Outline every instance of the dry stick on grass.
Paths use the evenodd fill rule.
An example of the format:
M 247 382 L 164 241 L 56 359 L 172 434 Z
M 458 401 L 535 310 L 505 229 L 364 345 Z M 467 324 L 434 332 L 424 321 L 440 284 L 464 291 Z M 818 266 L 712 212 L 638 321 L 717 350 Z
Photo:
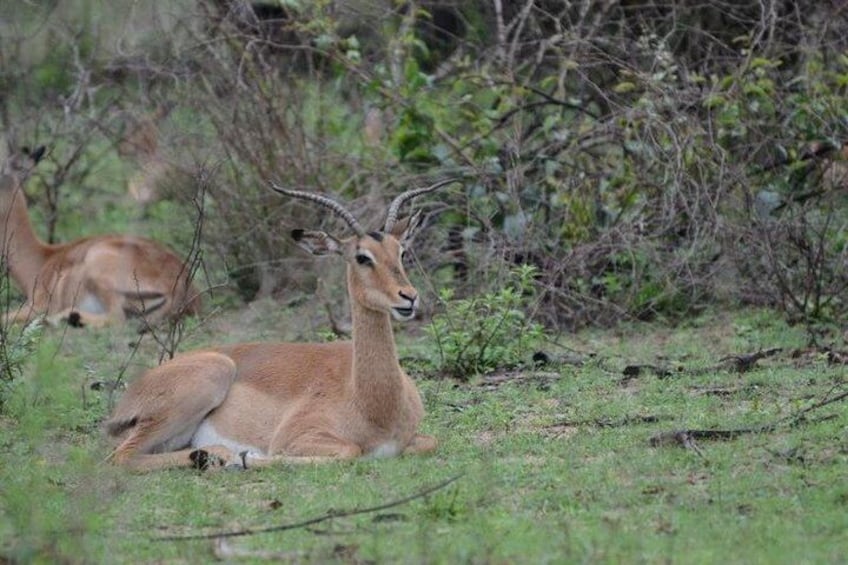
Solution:
M 576 420 L 561 420 L 545 426 L 545 428 L 568 427 L 581 427 L 590 426 L 600 428 L 615 428 L 643 424 L 650 424 L 671 419 L 671 416 L 661 415 L 636 415 L 634 416 L 627 416 L 617 419 L 602 417 L 592 419 Z
M 848 389 L 830 398 L 826 395 L 824 399 L 817 402 L 812 405 L 769 423 L 753 427 L 729 429 L 692 429 L 678 430 L 656 434 L 649 439 L 650 445 L 655 447 L 675 445 L 695 450 L 698 454 L 703 455 L 693 441 L 697 439 L 716 440 L 731 440 L 745 434 L 756 434 L 769 432 L 774 430 L 781 425 L 794 425 L 800 423 L 807 414 L 822 407 L 841 401 L 848 398 Z
M 461 473 L 437 484 L 403 498 L 378 505 L 362 508 L 358 508 L 347 510 L 330 510 L 321 515 L 297 522 L 262 528 L 225 531 L 205 534 L 197 534 L 166 536 L 152 538 L 152 541 L 181 541 L 228 538 L 289 530 L 306 527 L 336 518 L 340 518 L 376 512 L 403 505 L 420 498 L 425 497 L 453 483 L 462 477 L 465 473 Z
M 754 353 L 739 355 L 733 355 L 722 358 L 719 364 L 713 369 L 732 369 L 739 373 L 743 373 L 752 369 L 760 359 L 772 356 L 782 351 L 781 347 L 776 347 L 770 349 L 758 351 Z
M 727 356 L 719 360 L 718 364 L 705 368 L 687 370 L 683 368 L 672 369 L 649 364 L 635 364 L 626 366 L 623 371 L 626 381 L 639 376 L 646 371 L 653 372 L 658 378 L 666 378 L 677 375 L 696 376 L 719 371 L 733 371 L 744 374 L 754 368 L 759 360 L 769 357 L 781 352 L 782 348 L 778 347 L 746 354 Z

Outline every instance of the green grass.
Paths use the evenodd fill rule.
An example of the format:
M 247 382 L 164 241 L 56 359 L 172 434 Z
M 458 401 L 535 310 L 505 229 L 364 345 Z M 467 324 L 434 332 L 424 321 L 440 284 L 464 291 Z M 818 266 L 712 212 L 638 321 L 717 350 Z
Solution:
M 583 367 L 560 366 L 556 371 L 487 387 L 482 379 L 468 384 L 432 379 L 420 381 L 428 412 L 423 431 L 437 435 L 441 446 L 432 456 L 232 472 L 170 471 L 138 476 L 102 463 L 108 449 L 97 424 L 108 411 L 108 394 L 88 389 L 89 382 L 114 378 L 128 357 L 132 331 L 48 333 L 12 394 L 7 415 L 0 423 L 0 442 L 6 455 L 0 465 L 0 554 L 26 562 L 207 562 L 219 551 L 243 552 L 258 561 L 263 552 L 303 562 L 369 560 L 379 562 L 532 562 L 839 563 L 848 552 L 847 416 L 844 402 L 812 412 L 807 423 L 723 442 L 698 441 L 700 452 L 675 446 L 650 447 L 651 435 L 680 428 L 736 428 L 770 422 L 811 404 L 834 389 L 845 390 L 844 370 L 817 357 L 793 359 L 787 350 L 746 375 L 718 372 L 661 379 L 650 374 L 624 381 L 620 371 L 626 364 L 654 362 L 704 368 L 725 355 L 774 346 L 799 348 L 804 336 L 764 313 L 699 320 L 676 330 L 643 326 L 563 337 L 568 346 L 596 356 Z M 221 340 L 267 338 L 272 327 L 291 327 L 291 319 L 311 319 L 307 312 L 230 311 L 190 334 L 186 346 Z M 435 493 L 383 511 L 324 521 L 311 527 L 232 538 L 221 551 L 213 541 L 155 541 L 159 537 L 275 526 L 401 499 L 458 474 L 460 479 Z M 155 346 L 144 342 L 127 373 L 130 377 L 155 360 Z M 401 328 L 401 353 L 429 349 Z

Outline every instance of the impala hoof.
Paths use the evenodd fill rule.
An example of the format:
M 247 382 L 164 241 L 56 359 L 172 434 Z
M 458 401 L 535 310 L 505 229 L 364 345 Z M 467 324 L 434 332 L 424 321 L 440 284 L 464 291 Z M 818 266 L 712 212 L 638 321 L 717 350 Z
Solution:
M 224 466 L 225 462 L 218 456 L 203 449 L 198 449 L 191 452 L 189 455 L 193 468 L 201 471 L 205 471 L 211 468 Z

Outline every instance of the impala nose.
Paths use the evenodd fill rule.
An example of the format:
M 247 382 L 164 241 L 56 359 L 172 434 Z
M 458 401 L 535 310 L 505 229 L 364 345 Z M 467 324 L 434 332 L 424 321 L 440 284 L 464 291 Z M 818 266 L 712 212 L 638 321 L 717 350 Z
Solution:
M 411 295 L 407 294 L 402 291 L 399 291 L 399 293 L 400 297 L 409 301 L 414 305 L 416 303 L 417 299 L 417 295 Z

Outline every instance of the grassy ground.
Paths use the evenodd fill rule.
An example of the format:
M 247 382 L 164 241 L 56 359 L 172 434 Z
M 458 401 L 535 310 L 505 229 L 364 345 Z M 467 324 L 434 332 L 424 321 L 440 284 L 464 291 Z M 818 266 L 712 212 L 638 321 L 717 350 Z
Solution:
M 843 402 L 822 407 L 794 425 L 723 441 L 695 440 L 694 444 L 650 445 L 651 436 L 673 430 L 753 427 L 782 418 L 847 388 L 843 367 L 830 365 L 822 355 L 791 355 L 802 347 L 802 334 L 759 312 L 703 320 L 675 330 L 642 326 L 563 337 L 563 342 L 588 360 L 582 366 L 564 365 L 459 383 L 436 379 L 420 380 L 428 411 L 423 431 L 437 435 L 441 446 L 433 456 L 233 472 L 170 471 L 137 476 L 101 463 L 108 450 L 97 425 L 108 409 L 109 393 L 90 385 L 111 379 L 128 363 L 132 331 L 48 333 L 12 392 L 0 428 L 4 456 L 0 465 L 0 554 L 13 560 L 130 563 L 279 559 L 303 562 L 521 562 L 840 563 L 848 553 L 848 413 Z M 225 313 L 188 335 L 186 347 L 226 339 L 268 338 L 276 329 L 310 317 L 306 313 L 273 309 L 267 304 Z M 456 476 L 451 485 L 397 506 L 281 531 L 214 540 L 162 541 L 158 538 L 280 526 L 383 504 L 410 496 Z M 786 348 L 745 374 L 711 368 L 721 357 L 779 346 Z M 155 360 L 155 345 L 145 342 L 130 362 L 127 379 Z M 418 355 L 430 350 L 415 331 L 401 329 L 402 354 Z M 622 369 L 632 364 L 655 364 L 675 369 L 664 379 L 648 371 L 626 379 Z

